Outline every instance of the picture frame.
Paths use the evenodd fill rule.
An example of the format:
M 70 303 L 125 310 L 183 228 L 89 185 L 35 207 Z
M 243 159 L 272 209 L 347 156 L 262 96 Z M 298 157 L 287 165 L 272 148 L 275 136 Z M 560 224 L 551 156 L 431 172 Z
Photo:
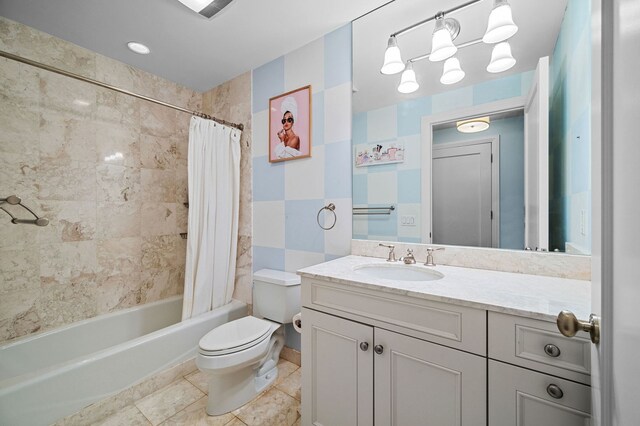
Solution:
M 268 140 L 269 162 L 274 163 L 311 157 L 311 128 L 312 124 L 311 97 L 311 84 L 303 87 L 287 92 L 269 99 L 269 135 Z
M 389 142 L 382 142 L 375 144 L 360 144 L 355 146 L 353 159 L 355 167 L 362 167 L 405 162 L 405 155 L 404 144 L 397 141 L 391 141 Z

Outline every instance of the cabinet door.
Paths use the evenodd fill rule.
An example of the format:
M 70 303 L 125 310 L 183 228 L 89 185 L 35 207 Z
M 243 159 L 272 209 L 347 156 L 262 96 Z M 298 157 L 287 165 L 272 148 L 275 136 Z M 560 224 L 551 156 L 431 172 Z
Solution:
M 541 373 L 492 360 L 489 360 L 489 425 L 494 426 L 584 426 L 590 424 L 590 387 Z
M 376 348 L 382 345 L 382 353 L 374 355 L 376 385 L 375 392 L 375 417 L 377 425 L 415 426 L 422 425 L 452 426 L 457 425 L 481 426 L 486 424 L 486 359 L 481 357 L 399 334 L 376 328 L 375 333 Z
M 373 327 L 303 308 L 302 313 L 302 366 L 302 421 L 304 425 L 347 426 L 353 425 L 366 426 L 373 426 Z M 360 343 L 365 343 L 369 346 L 364 351 Z

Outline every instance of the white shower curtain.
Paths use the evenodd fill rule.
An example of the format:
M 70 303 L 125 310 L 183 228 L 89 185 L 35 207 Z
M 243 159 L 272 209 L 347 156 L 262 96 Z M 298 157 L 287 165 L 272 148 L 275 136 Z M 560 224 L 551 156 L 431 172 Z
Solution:
M 188 159 L 188 182 L 189 204 L 187 249 L 183 308 L 182 319 L 188 319 L 230 302 L 234 288 L 236 261 L 239 207 L 240 149 L 240 141 L 241 131 L 202 118 L 192 117 L 190 124 Z

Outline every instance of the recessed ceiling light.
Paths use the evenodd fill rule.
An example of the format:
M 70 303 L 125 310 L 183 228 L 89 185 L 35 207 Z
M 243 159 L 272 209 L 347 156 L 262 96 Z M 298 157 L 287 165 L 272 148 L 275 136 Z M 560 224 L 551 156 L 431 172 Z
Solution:
M 152 51 L 147 46 L 141 43 L 132 41 L 127 43 L 127 47 L 132 51 L 135 53 L 145 55 L 150 53 Z

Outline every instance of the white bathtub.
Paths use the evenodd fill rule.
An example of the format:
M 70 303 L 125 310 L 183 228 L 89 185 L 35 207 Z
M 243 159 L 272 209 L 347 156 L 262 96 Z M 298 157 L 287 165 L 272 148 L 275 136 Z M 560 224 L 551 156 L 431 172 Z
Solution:
M 246 304 L 236 301 L 196 318 L 180 322 L 182 303 L 181 295 L 160 301 L 100 316 L 53 330 L 15 340 L 0 347 L 0 425 L 48 425 L 91 404 L 121 391 L 154 374 L 194 357 L 199 339 L 214 327 L 246 315 Z

